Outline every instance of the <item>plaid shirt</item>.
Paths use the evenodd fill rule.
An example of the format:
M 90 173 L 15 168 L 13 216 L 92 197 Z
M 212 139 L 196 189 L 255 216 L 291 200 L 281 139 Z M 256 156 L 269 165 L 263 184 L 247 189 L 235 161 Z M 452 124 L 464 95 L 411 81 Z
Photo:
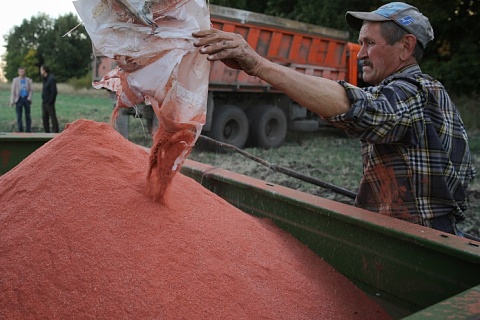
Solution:
M 455 217 L 457 221 L 464 220 L 467 203 L 466 188 L 475 176 L 476 172 L 468 145 L 466 132 L 463 122 L 457 109 L 440 82 L 422 73 L 418 65 L 412 65 L 385 79 L 380 85 L 366 88 L 359 88 L 342 81 L 338 82 L 345 88 L 351 104 L 350 112 L 326 119 L 330 123 L 345 130 L 349 135 L 359 138 L 362 143 L 363 175 L 356 200 L 356 206 L 426 226 L 431 228 L 431 219 L 448 215 Z

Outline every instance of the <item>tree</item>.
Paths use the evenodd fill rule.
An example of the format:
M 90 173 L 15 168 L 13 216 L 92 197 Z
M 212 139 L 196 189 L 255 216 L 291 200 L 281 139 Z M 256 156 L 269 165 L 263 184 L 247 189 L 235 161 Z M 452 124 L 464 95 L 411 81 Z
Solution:
M 42 81 L 38 70 L 42 64 L 47 64 L 55 75 L 58 82 L 63 82 L 71 78 L 84 76 L 88 73 L 91 62 L 91 42 L 83 26 L 79 26 L 80 22 L 77 17 L 70 13 L 55 20 L 43 13 L 33 17 L 29 20 L 24 19 L 21 25 L 13 29 L 5 38 L 7 44 L 5 58 L 6 65 L 5 70 L 5 76 L 11 81 L 17 74 L 18 66 L 23 65 L 27 68 L 28 74 L 36 82 Z
M 228 7 L 246 10 L 255 12 L 260 13 L 265 13 L 265 10 L 267 6 L 267 2 L 265 1 L 252 1 L 248 2 L 247 0 L 211 0 L 210 3 L 213 4 Z
M 36 64 L 37 72 L 27 75 L 35 81 L 40 81 L 40 76 L 38 70 L 40 63 L 38 54 L 39 42 L 37 39 L 43 38 L 44 36 L 52 26 L 52 21 L 44 14 L 39 14 L 39 15 L 28 20 L 24 19 L 21 25 L 14 27 L 12 31 L 5 37 L 6 46 L 5 63 L 6 61 L 5 72 L 7 79 L 11 80 L 18 75 L 18 67 L 22 65 L 26 56 L 33 50 L 37 53 L 37 58 L 29 56 L 28 62 Z
M 427 48 L 423 64 L 422 65 L 424 72 L 428 73 L 440 80 L 448 89 L 456 93 L 461 94 L 480 93 L 480 78 L 478 75 L 480 71 L 480 63 L 479 59 L 480 55 L 480 21 L 479 17 L 480 5 L 480 0 L 471 0 L 467 1 L 459 0 L 445 2 L 440 6 L 436 2 L 429 0 L 416 0 L 413 5 L 417 6 L 422 12 L 426 12 L 434 29 L 435 35 L 435 39 Z
M 34 77 L 38 77 L 39 71 L 38 66 L 37 68 L 38 62 L 37 55 L 38 55 L 36 50 L 32 48 L 30 48 L 25 56 L 24 56 L 21 64 L 25 69 L 27 75 L 32 78 Z
M 55 75 L 58 82 L 64 82 L 69 79 L 83 76 L 88 73 L 91 63 L 91 59 L 92 47 L 90 39 L 87 35 L 83 25 L 79 25 L 79 21 L 72 13 L 59 17 L 54 23 L 53 27 L 42 42 L 42 47 L 43 63 L 47 64 Z

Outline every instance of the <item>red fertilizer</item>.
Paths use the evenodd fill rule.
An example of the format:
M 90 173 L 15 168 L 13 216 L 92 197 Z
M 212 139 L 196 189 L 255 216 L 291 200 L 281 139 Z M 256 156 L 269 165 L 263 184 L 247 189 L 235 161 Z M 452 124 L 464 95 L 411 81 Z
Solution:
M 108 125 L 81 119 L 71 124 L 61 133 L 0 178 L 0 229 L 0 319 L 68 319 L 73 318 L 130 319 L 389 319 L 384 311 L 348 280 L 297 240 L 268 221 L 245 214 L 181 173 L 175 175 L 169 191 L 167 205 L 153 201 L 145 195 L 146 180 L 149 164 L 149 154 L 145 149 L 126 140 Z
M 180 169 L 184 162 L 176 163 L 179 157 L 183 159 L 187 157 L 191 150 L 195 136 L 193 131 L 188 129 L 175 132 L 168 132 L 160 125 L 154 136 L 153 145 L 151 151 L 146 184 L 146 193 L 152 200 L 164 203 L 167 201 L 168 197 L 167 193 L 175 175 Z

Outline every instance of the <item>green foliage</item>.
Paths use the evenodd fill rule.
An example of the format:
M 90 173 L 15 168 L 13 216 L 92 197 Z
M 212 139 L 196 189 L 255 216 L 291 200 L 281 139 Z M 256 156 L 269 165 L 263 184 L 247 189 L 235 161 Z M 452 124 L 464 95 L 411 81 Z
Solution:
M 240 9 L 247 10 L 259 13 L 265 13 L 265 11 L 267 6 L 267 2 L 263 1 L 252 1 L 248 2 L 247 0 L 210 0 L 209 3 L 222 6 Z
M 45 63 L 49 66 L 59 82 L 64 82 L 73 77 L 81 77 L 88 73 L 91 62 L 92 47 L 91 42 L 83 26 L 78 26 L 79 22 L 77 18 L 72 14 L 59 17 L 55 22 L 49 37 L 45 42 L 47 45 L 44 50 Z M 79 27 L 70 33 L 69 31 L 76 27 Z
M 18 66 L 25 65 L 27 69 L 27 75 L 37 82 L 41 82 L 41 77 L 39 73 L 39 69 L 42 64 L 46 64 L 50 66 L 51 71 L 56 77 L 58 82 L 64 82 L 73 77 L 82 77 L 88 73 L 91 62 L 91 42 L 83 26 L 79 26 L 80 22 L 76 16 L 70 13 L 54 20 L 45 14 L 40 14 L 33 17 L 29 20 L 24 19 L 21 25 L 13 28 L 11 32 L 4 37 L 6 41 L 6 53 L 4 58 L 6 63 L 5 72 L 6 77 L 10 80 L 17 75 Z M 71 33 L 69 31 L 75 28 Z
M 44 14 L 39 14 L 39 15 L 28 20 L 24 19 L 21 25 L 14 27 L 8 35 L 4 37 L 6 41 L 6 53 L 4 58 L 6 63 L 5 72 L 7 79 L 11 80 L 18 75 L 17 70 L 31 50 L 35 50 L 37 53 L 37 72 L 28 75 L 35 81 L 40 81 L 40 75 L 38 71 L 39 64 L 41 63 L 40 58 L 42 55 L 42 40 L 52 27 L 52 21 Z M 27 57 L 30 62 L 32 57 Z
M 344 19 L 346 11 L 350 8 L 357 11 L 370 11 L 381 5 L 381 1 L 369 1 L 367 6 L 364 1 L 340 0 L 333 1 L 329 0 L 298 0 L 294 1 L 286 0 L 280 0 L 276 1 L 269 1 L 269 5 L 266 11 L 267 14 L 278 16 L 307 23 L 343 30 L 347 30 L 348 28 Z
M 37 52 L 35 49 L 32 48 L 31 47 L 23 58 L 21 65 L 25 68 L 26 74 L 31 78 L 35 78 L 38 76 L 39 70 L 37 66 L 38 65 Z
M 106 90 L 76 90 L 69 86 L 59 83 L 58 88 L 59 92 L 56 103 L 56 112 L 62 132 L 66 124 L 73 122 L 79 119 L 89 119 L 101 122 L 109 123 L 113 107 Z M 9 102 L 10 94 L 10 84 L 0 84 L 0 132 L 13 132 L 17 130 L 15 108 L 10 106 Z M 41 100 L 41 83 L 34 83 L 34 90 L 31 109 L 32 125 L 32 132 L 43 132 Z
M 430 74 L 438 79 L 446 86 L 449 91 L 459 94 L 469 94 L 475 92 L 480 92 L 480 77 L 478 77 L 480 70 L 480 63 L 479 59 L 480 55 L 480 21 L 479 17 L 480 5 L 480 0 L 462 1 L 458 0 L 445 2 L 440 6 L 435 1 L 421 0 L 413 1 L 418 8 L 428 16 L 435 32 L 435 39 L 427 48 L 423 65 L 423 71 Z
M 92 73 L 90 70 L 86 75 L 82 77 L 72 78 L 67 81 L 67 84 L 74 88 L 75 90 L 84 89 L 92 89 Z

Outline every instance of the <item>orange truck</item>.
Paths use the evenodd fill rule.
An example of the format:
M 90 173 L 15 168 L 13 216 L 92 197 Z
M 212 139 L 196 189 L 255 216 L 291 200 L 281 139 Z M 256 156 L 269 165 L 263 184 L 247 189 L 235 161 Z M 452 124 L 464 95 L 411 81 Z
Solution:
M 323 123 L 320 118 L 268 84 L 256 77 L 249 76 L 243 72 L 229 68 L 220 62 L 212 62 L 209 79 L 209 91 L 206 122 L 201 133 L 216 140 L 241 148 L 248 144 L 264 148 L 275 148 L 283 143 L 288 131 L 313 131 L 319 129 Z M 360 48 L 358 44 L 348 42 L 349 32 L 337 30 L 247 11 L 214 5 L 210 5 L 212 28 L 241 34 L 258 53 L 270 60 L 305 74 L 336 80 L 344 80 L 357 85 L 360 73 L 356 56 Z M 94 63 L 94 80 L 99 80 L 115 66 L 114 60 L 96 56 Z

